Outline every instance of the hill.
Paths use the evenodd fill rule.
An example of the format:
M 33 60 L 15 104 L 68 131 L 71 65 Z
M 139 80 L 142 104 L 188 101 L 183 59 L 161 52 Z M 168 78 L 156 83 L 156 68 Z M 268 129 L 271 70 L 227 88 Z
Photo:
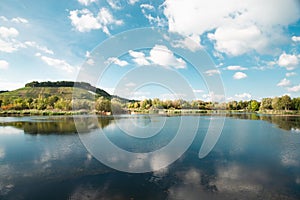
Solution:
M 107 99 L 114 98 L 110 94 L 103 90 L 90 85 L 89 83 L 79 82 L 64 81 L 52 82 L 39 82 L 35 81 L 26 84 L 25 87 L 16 90 L 0 93 L 0 98 L 13 98 L 11 99 L 20 98 L 31 98 L 35 99 L 41 97 L 46 98 L 50 96 L 56 96 L 63 99 L 67 100 L 71 100 L 74 93 L 76 98 L 85 99 L 94 99 L 96 94 L 96 98 L 101 96 Z

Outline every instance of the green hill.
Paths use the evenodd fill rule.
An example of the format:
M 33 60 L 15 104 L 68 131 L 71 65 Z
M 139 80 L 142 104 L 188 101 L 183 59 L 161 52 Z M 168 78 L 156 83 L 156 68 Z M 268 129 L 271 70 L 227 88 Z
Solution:
M 92 100 L 96 97 L 100 97 L 101 96 L 110 100 L 112 97 L 110 94 L 103 90 L 92 86 L 88 83 L 78 82 L 63 81 L 55 82 L 40 82 L 33 81 L 35 82 L 28 83 L 22 88 L 16 90 L 0 93 L 0 98 L 8 98 L 12 99 L 21 98 L 32 98 L 34 99 L 42 97 L 42 98 L 46 98 L 54 95 L 60 98 L 67 100 L 71 100 L 74 93 L 74 97 L 82 99 L 88 99 Z

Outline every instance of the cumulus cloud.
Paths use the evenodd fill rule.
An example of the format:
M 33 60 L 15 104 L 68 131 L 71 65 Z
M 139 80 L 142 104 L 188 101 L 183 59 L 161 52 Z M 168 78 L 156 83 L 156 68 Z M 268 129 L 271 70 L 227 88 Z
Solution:
M 242 79 L 247 78 L 247 74 L 246 74 L 242 72 L 236 72 L 233 76 L 234 79 L 238 80 Z
M 286 77 L 296 76 L 298 74 L 294 72 L 288 72 L 287 74 L 286 72 Z
M 110 57 L 109 59 L 108 57 L 107 63 L 113 63 L 122 67 L 129 65 L 128 64 L 128 62 L 124 60 L 121 60 L 116 57 Z
M 239 66 L 229 66 L 225 69 L 233 71 L 240 71 L 249 70 L 247 68 Z
M 164 14 L 168 20 L 168 27 L 171 32 L 176 32 L 180 34 L 188 36 L 194 34 L 201 36 L 209 31 L 211 32 L 208 36 L 215 44 L 215 49 L 226 54 L 235 56 L 243 54 L 254 50 L 260 53 L 265 53 L 271 50 L 273 46 L 286 41 L 286 37 L 283 30 L 288 25 L 295 22 L 299 19 L 300 13 L 298 2 L 293 0 L 281 1 L 283 0 L 267 0 L 262 2 L 257 0 L 247 0 L 243 1 L 235 0 L 222 1 L 214 0 L 209 1 L 197 0 L 176 1 L 172 0 L 165 0 L 164 5 Z M 275 38 L 277 42 L 274 45 Z
M 290 85 L 291 83 L 291 81 L 285 78 L 281 80 L 277 85 L 277 86 L 281 87 L 285 87 Z
M 0 37 L 3 38 L 13 38 L 18 36 L 19 34 L 18 30 L 17 30 L 14 28 L 13 27 L 9 28 L 1 26 L 0 29 Z
M 8 69 L 9 65 L 9 63 L 8 62 L 4 60 L 0 60 L 0 70 L 3 70 Z
M 138 65 L 141 66 L 150 65 L 150 63 L 146 58 L 144 53 L 143 52 L 139 52 L 131 50 L 129 51 L 129 55 L 133 57 L 133 61 Z
M 300 42 L 300 36 L 294 36 L 290 39 L 292 39 L 292 41 L 296 42 Z
M 8 27 L 1 26 L 0 29 L 0 51 L 8 53 L 11 53 L 18 50 L 19 48 L 26 47 L 22 43 L 16 40 L 16 38 L 19 34 L 18 30 L 12 27 L 8 28 Z
M 288 70 L 293 70 L 297 67 L 299 63 L 299 59 L 296 55 L 288 54 L 286 54 L 285 52 L 281 54 L 278 60 L 278 65 L 282 67 L 284 67 Z
M 120 25 L 124 24 L 122 20 L 118 20 L 114 18 L 107 8 L 101 8 L 96 16 L 89 10 L 88 9 L 76 10 L 70 11 L 70 13 L 69 17 L 73 26 L 80 32 L 88 32 L 92 30 L 94 30 L 101 29 L 105 34 L 110 35 L 109 31 L 108 26 L 113 25 Z
M 160 45 L 155 45 L 151 50 L 149 60 L 150 60 L 155 64 L 165 67 L 172 67 L 176 69 L 182 69 L 186 68 L 186 62 L 181 58 L 176 58 L 172 51 L 167 48 L 166 46 Z
M 300 92 L 300 84 L 289 88 L 288 89 L 289 92 Z
M 219 70 L 215 69 L 211 70 L 208 70 L 204 73 L 207 74 L 209 76 L 213 76 L 221 73 Z
M 96 2 L 98 0 L 78 0 L 79 3 L 85 6 L 87 6 L 91 4 L 92 3 Z
M 141 66 L 153 64 L 168 68 L 182 69 L 186 68 L 186 62 L 181 58 L 177 58 L 172 51 L 167 48 L 166 46 L 160 45 L 156 45 L 150 50 L 149 57 L 146 57 L 145 53 L 131 50 L 130 49 L 129 54 L 132 58 L 133 56 L 133 61 L 137 64 Z

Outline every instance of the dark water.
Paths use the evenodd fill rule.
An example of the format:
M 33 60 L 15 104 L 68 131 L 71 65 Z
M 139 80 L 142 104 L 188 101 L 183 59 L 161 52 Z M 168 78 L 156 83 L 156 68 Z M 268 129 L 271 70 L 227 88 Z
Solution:
M 242 114 L 227 116 L 222 134 L 212 152 L 203 159 L 199 159 L 198 154 L 210 121 L 219 117 L 200 116 L 200 122 L 194 142 L 181 158 L 166 168 L 153 172 L 137 174 L 122 172 L 112 169 L 100 163 L 86 150 L 77 133 L 73 118 L 69 117 L 12 117 L 0 118 L 0 199 L 52 200 L 57 199 L 83 200 L 88 199 L 111 199 L 115 200 L 132 199 L 273 199 L 300 199 L 300 117 L 281 117 Z M 172 117 L 151 116 L 134 116 L 104 117 L 98 119 L 99 127 L 90 127 L 87 118 L 81 124 L 81 134 L 91 134 L 100 127 L 110 140 L 122 148 L 135 152 L 146 152 L 161 148 L 169 143 L 175 135 L 180 120 L 191 120 L 192 116 Z M 143 140 L 126 135 L 118 128 L 120 124 L 128 129 L 135 128 L 127 125 L 133 122 L 138 126 L 147 128 L 138 136 L 146 137 L 154 125 L 160 124 L 164 120 L 164 133 Z

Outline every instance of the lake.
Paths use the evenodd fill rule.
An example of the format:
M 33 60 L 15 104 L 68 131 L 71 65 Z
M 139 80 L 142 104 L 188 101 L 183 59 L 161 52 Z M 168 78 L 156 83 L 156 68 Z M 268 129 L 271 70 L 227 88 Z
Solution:
M 80 134 L 77 133 L 78 126 L 72 117 L 46 117 L 42 116 L 28 117 L 0 117 L 0 200 L 51 200 L 55 199 L 78 200 L 108 199 L 112 200 L 157 199 L 263 199 L 300 199 L 300 117 L 286 116 L 274 116 L 250 114 L 235 114 L 226 116 L 222 133 L 216 144 L 208 155 L 203 158 L 199 159 L 199 151 L 206 135 L 209 124 L 212 120 L 219 120 L 220 116 L 168 116 L 129 115 L 97 118 L 97 126 L 90 126 L 90 116 L 82 118 L 83 122 L 80 126 Z M 95 138 L 101 134 L 105 135 L 113 143 L 121 148 L 131 152 L 147 152 L 154 151 L 168 145 L 176 135 L 181 121 L 193 125 L 195 119 L 200 120 L 193 142 L 177 160 L 165 168 L 153 172 L 139 173 L 129 173 L 116 170 L 103 164 L 93 157 L 91 153 L 86 150 L 83 138 Z M 188 138 L 191 130 L 188 128 L 183 130 Z M 142 163 L 136 162 L 137 166 Z

